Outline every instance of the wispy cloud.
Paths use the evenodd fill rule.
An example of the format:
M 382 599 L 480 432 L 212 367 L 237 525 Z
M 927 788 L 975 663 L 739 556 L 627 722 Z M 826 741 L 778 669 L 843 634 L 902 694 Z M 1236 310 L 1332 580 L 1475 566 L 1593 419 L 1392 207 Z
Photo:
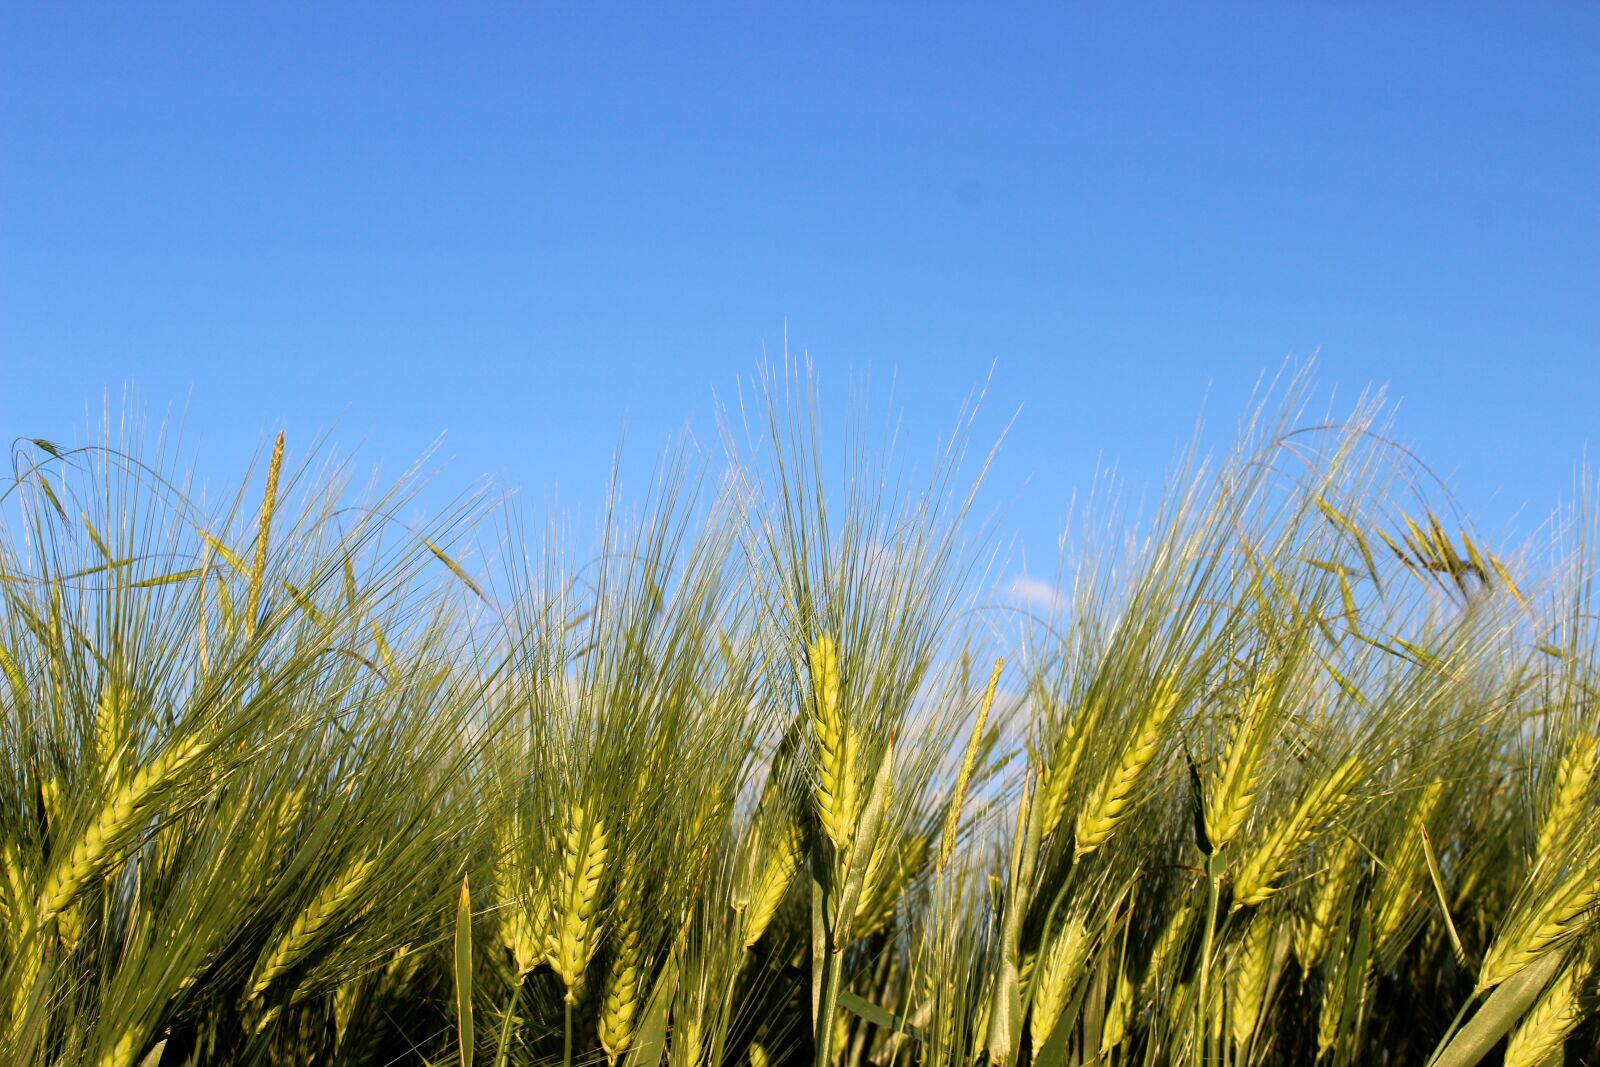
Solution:
M 1020 575 L 1012 580 L 1007 587 L 1007 593 L 1017 603 L 1049 613 L 1054 613 L 1065 607 L 1065 600 L 1054 585 L 1026 575 Z

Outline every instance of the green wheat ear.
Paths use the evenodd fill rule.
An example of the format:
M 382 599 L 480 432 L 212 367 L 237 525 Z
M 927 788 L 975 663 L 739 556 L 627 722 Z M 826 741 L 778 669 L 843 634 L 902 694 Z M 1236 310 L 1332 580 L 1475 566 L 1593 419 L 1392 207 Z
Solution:
M 818 814 L 825 832 L 836 848 L 842 850 L 847 847 L 854 832 L 861 805 L 859 774 L 857 768 L 859 742 L 847 722 L 842 703 L 839 658 L 834 641 L 825 634 L 814 639 L 810 649 L 810 671 L 812 686 L 812 721 L 817 756 L 814 795 Z

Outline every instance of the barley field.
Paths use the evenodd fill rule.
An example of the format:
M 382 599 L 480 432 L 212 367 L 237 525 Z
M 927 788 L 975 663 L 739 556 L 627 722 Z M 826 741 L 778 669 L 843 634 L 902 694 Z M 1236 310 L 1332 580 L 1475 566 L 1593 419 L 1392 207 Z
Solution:
M 892 455 L 856 420 L 839 456 L 823 449 L 825 405 L 805 371 L 768 371 L 710 449 L 669 448 L 641 498 L 613 491 L 592 546 L 553 520 L 478 494 L 417 520 L 423 475 L 357 486 L 349 466 L 275 442 L 222 499 L 186 479 L 169 444 L 113 427 L 94 448 L 18 439 L 0 513 L 0 1064 L 411 1064 L 825 1067 L 1333 1064 L 1597 1064 L 1600 964 L 1600 742 L 1593 499 L 1583 486 L 1534 544 L 1501 546 L 1480 535 L 1371 403 L 1332 422 L 1307 417 L 1303 381 L 1267 396 L 1227 450 L 1182 462 L 1143 512 L 1091 503 L 1068 531 L 1054 601 L 1026 609 L 1005 598 L 1003 548 L 979 491 L 990 451 L 964 415 L 942 446 Z

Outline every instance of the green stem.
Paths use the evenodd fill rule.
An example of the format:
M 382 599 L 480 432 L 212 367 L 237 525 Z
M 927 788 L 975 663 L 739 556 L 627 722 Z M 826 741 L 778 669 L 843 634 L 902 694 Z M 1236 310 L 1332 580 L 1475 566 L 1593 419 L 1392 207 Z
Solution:
M 1197 1022 L 1198 1028 L 1193 1046 L 1195 1050 L 1194 1063 L 1199 1067 L 1205 1064 L 1210 1031 L 1208 985 L 1217 916 L 1219 907 L 1221 864 L 1218 856 L 1214 855 L 1207 862 L 1207 885 L 1208 901 L 1206 923 L 1203 934 L 1202 950 L 1199 962 Z
M 571 1067 L 572 1058 L 573 1032 L 572 1028 L 573 1020 L 573 1002 L 570 995 L 564 1000 L 564 1046 L 563 1067 Z

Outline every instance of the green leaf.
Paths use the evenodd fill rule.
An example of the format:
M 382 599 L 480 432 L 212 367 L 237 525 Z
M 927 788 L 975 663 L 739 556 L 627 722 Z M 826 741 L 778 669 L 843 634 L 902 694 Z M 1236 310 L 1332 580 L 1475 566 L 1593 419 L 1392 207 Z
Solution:
M 1428 1067 L 1471 1067 L 1481 1061 L 1524 1015 L 1560 968 L 1563 961 L 1562 953 L 1549 953 L 1500 984 L 1464 1027 L 1429 1060 Z
M 897 1033 L 903 1033 L 919 1041 L 925 1041 L 923 1033 L 902 1017 L 891 1012 L 887 1009 L 875 1004 L 848 990 L 841 990 L 838 1004 L 868 1022 Z

